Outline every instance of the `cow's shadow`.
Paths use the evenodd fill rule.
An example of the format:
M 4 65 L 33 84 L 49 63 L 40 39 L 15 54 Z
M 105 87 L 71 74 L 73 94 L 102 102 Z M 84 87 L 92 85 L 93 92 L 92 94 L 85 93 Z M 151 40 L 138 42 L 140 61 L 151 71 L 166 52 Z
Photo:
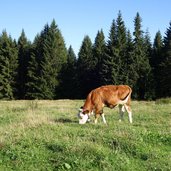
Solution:
M 78 123 L 78 121 L 69 119 L 70 118 L 60 118 L 53 120 L 57 123 Z

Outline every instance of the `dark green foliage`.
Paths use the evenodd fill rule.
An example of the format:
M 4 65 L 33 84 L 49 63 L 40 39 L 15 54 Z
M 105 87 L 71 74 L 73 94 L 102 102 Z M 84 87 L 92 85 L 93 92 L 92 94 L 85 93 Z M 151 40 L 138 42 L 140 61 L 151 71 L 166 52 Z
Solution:
M 150 63 L 151 65 L 154 78 L 154 82 L 155 94 L 156 98 L 158 98 L 162 96 L 161 91 L 160 82 L 161 66 L 160 66 L 162 61 L 163 55 L 162 53 L 163 45 L 162 35 L 161 35 L 160 31 L 158 31 L 155 36 L 154 42 L 153 44 L 153 48 L 152 57 L 150 61 Z
M 102 68 L 102 72 L 101 72 L 104 83 L 105 84 L 125 84 L 125 79 L 126 81 L 128 77 L 126 70 L 125 70 L 127 67 L 127 41 L 126 30 L 125 25 L 122 19 L 121 12 L 119 11 L 118 17 L 116 22 L 113 20 L 110 31 L 109 35 L 109 39 L 108 41 L 106 50 L 105 55 L 103 61 Z
M 3 31 L 0 37 L 0 99 L 46 99 L 69 98 L 85 98 L 91 90 L 102 85 L 109 84 L 127 84 L 133 88 L 133 98 L 140 99 L 154 99 L 164 97 L 171 96 L 171 22 L 169 27 L 166 31 L 166 34 L 163 40 L 160 31 L 157 32 L 152 46 L 148 30 L 145 34 L 141 25 L 142 20 L 138 12 L 134 20 L 134 30 L 133 35 L 126 28 L 120 10 L 117 19 L 112 21 L 108 39 L 106 40 L 102 29 L 97 32 L 94 43 L 92 43 L 88 35 L 84 37 L 77 58 L 71 46 L 69 48 L 67 53 L 64 40 L 60 31 L 54 19 L 50 25 L 46 24 L 41 32 L 35 38 L 33 43 L 29 42 L 23 30 L 17 42 L 7 35 L 6 31 Z
M 92 43 L 89 37 L 90 36 L 85 36 L 80 49 L 78 56 L 77 67 L 78 81 L 79 85 L 78 86 L 78 91 L 81 99 L 83 97 L 85 98 L 88 92 L 92 89 L 91 85 L 92 79 L 92 71 L 95 65 L 95 61 L 92 54 Z
M 57 88 L 59 84 L 58 76 L 60 72 L 62 67 L 66 62 L 67 54 L 67 50 L 66 50 L 64 41 L 60 31 L 57 26 L 54 20 L 53 20 L 50 26 L 46 25 L 45 25 L 44 29 L 41 33 L 39 37 L 39 34 L 35 40 L 35 47 L 34 54 L 32 57 L 32 61 L 30 61 L 30 64 L 36 65 L 35 66 L 30 75 L 30 81 L 27 83 L 29 92 L 27 93 L 28 99 L 30 94 L 31 95 L 30 99 L 31 98 L 33 98 L 32 95 L 35 92 L 34 98 L 40 99 L 53 99 L 57 97 L 59 92 L 56 92 Z M 37 86 L 36 91 L 35 90 L 35 86 L 36 88 Z M 35 81 L 36 78 L 36 83 Z
M 127 66 L 127 37 L 126 33 L 127 34 L 126 28 L 124 22 L 122 18 L 121 12 L 119 10 L 117 21 L 116 20 L 117 24 L 117 35 L 116 52 L 116 57 L 119 59 L 116 59 L 116 62 L 119 68 L 118 75 L 118 84 L 125 84 L 125 80 L 127 80 L 127 74 L 125 69 Z
M 147 33 L 146 31 L 144 39 L 144 44 L 145 52 L 147 60 L 146 63 L 147 67 L 147 71 L 149 72 L 146 76 L 145 80 L 144 80 L 146 84 L 145 91 L 144 99 L 150 99 L 150 100 L 155 98 L 155 94 L 154 77 L 151 65 L 150 64 L 150 60 L 152 56 L 152 45 L 150 39 L 149 33 L 147 29 Z
M 161 96 L 164 97 L 170 97 L 171 95 L 171 21 L 169 27 L 166 31 L 164 39 L 163 56 L 163 58 L 160 66 L 161 72 L 160 77 L 161 85 L 160 89 L 161 87 Z
M 41 42 L 43 42 L 43 30 L 40 37 L 40 35 L 37 35 L 32 46 L 31 52 L 31 56 L 29 62 L 28 61 L 28 66 L 27 77 L 28 77 L 26 85 L 27 90 L 26 94 L 26 98 L 29 99 L 41 99 L 43 98 L 41 93 L 40 84 L 40 77 L 41 69 L 40 64 L 42 60 L 42 55 L 43 50 Z
M 41 98 L 41 93 L 39 89 L 39 70 L 38 63 L 36 59 L 34 51 L 33 53 L 32 51 L 31 55 L 28 65 L 27 80 L 26 87 L 27 89 L 26 94 L 26 98 L 29 99 L 34 99 Z
M 153 46 L 153 53 L 152 58 L 150 62 L 150 63 L 153 68 L 155 68 L 159 65 L 157 64 L 160 64 L 162 60 L 162 53 L 163 43 L 162 36 L 160 31 L 158 31 L 155 36 Z
M 63 54 L 63 49 L 64 43 L 61 36 L 60 31 L 58 30 L 56 25 L 54 21 L 53 21 L 49 29 L 47 34 L 45 36 L 43 47 L 43 52 L 42 56 L 43 58 L 40 64 L 41 69 L 40 78 L 41 86 L 40 84 L 41 94 L 44 96 L 41 98 L 48 99 L 52 99 L 56 96 L 55 94 L 56 86 L 58 85 L 58 81 L 57 78 L 58 74 L 61 69 L 62 65 L 65 61 L 61 58 L 66 58 L 66 54 Z
M 19 99 L 23 99 L 25 98 L 26 90 L 27 75 L 28 63 L 29 59 L 30 61 L 31 44 L 27 39 L 25 33 L 23 29 L 20 38 L 19 36 L 18 45 L 18 60 L 19 64 L 18 68 L 17 85 L 17 96 Z
M 136 67 L 135 58 L 134 60 L 133 51 L 134 46 L 131 34 L 129 30 L 128 29 L 127 36 L 127 45 L 126 49 L 127 55 L 125 57 L 125 68 L 124 68 L 126 75 L 125 83 L 123 83 L 131 86 L 131 87 L 135 87 L 134 86 L 136 83 L 137 77 L 138 79 L 138 74 L 135 69 Z
M 67 63 L 64 65 L 63 65 L 60 76 L 59 79 L 60 77 L 60 98 L 68 98 L 73 99 L 77 98 L 77 88 L 78 86 L 76 68 L 76 56 L 72 47 L 71 45 L 68 50 L 67 59 Z
M 116 24 L 115 20 L 113 20 L 109 34 L 109 41 L 108 39 L 107 45 L 104 52 L 104 56 L 102 60 L 102 65 L 100 75 L 101 75 L 102 83 L 103 84 L 107 85 L 108 84 L 117 84 L 117 74 L 118 72 L 117 63 L 115 63 L 114 58 L 115 60 L 116 49 L 115 51 L 116 41 Z
M 6 31 L 3 31 L 1 36 L 0 37 L 0 98 L 3 99 L 13 99 L 15 98 L 16 86 L 16 79 L 18 62 L 17 49 L 15 41 L 13 41 L 11 37 L 7 35 Z
M 143 35 L 143 31 L 141 29 L 141 18 L 138 12 L 135 18 L 134 23 L 135 30 L 133 34 L 134 34 L 134 43 L 132 55 L 134 59 L 135 67 L 135 72 L 137 72 L 138 79 L 137 77 L 136 83 L 134 86 L 134 97 L 141 99 L 142 99 L 146 98 L 146 94 L 148 78 L 151 68 L 150 69 L 149 58 L 146 44 L 145 43 L 145 39 Z
M 94 78 L 93 77 L 92 84 L 93 88 L 98 87 L 102 85 L 103 80 L 100 73 L 102 68 L 102 63 L 105 53 L 104 54 L 106 46 L 105 41 L 105 37 L 102 29 L 101 31 L 97 31 L 99 32 L 97 33 L 93 47 L 93 58 L 95 63 L 95 67 L 92 69 L 94 69 L 92 73 Z

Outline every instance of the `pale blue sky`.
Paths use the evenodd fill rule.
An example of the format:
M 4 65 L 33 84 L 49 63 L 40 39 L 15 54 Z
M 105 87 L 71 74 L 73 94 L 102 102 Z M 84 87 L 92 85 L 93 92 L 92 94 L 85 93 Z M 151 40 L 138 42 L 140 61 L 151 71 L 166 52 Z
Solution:
M 84 0 L 86 1 L 80 0 L 0 0 L 0 34 L 4 28 L 13 38 L 18 39 L 21 34 L 21 30 L 24 29 L 26 35 L 29 40 L 33 41 L 37 33 L 39 33 L 43 29 L 45 24 L 51 23 L 54 18 L 56 22 L 63 35 L 67 49 L 71 44 L 76 54 L 77 54 L 81 45 L 83 39 L 85 35 L 89 35 L 93 43 L 98 30 L 103 29 L 106 39 L 108 38 L 108 35 L 112 21 L 112 20 L 117 18 L 118 12 L 120 10 L 122 14 L 123 19 L 127 28 L 129 28 L 132 34 L 134 29 L 134 25 L 133 21 L 138 11 L 142 19 L 142 28 L 145 32 L 148 27 L 152 42 L 157 31 L 160 30 L 163 37 L 165 32 L 168 27 L 171 20 L 171 0 Z

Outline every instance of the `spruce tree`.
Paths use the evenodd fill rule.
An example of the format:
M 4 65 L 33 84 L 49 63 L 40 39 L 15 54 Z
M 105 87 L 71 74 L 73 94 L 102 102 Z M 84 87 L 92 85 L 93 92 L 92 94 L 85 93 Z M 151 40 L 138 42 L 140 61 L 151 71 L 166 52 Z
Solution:
M 8 36 L 6 31 L 3 31 L 1 36 L 0 37 L 0 98 L 3 99 L 13 99 L 15 98 L 16 88 L 16 79 L 18 63 L 18 59 L 16 42 L 13 40 L 12 40 L 11 36 Z
M 41 99 L 43 98 L 41 94 L 41 92 L 39 87 L 40 83 L 39 74 L 39 64 L 36 58 L 34 50 L 32 49 L 30 58 L 28 63 L 27 74 L 26 91 L 26 96 L 25 94 L 26 99 Z
M 44 85 L 48 85 L 46 87 L 42 87 L 42 92 L 44 92 L 45 98 L 51 99 L 56 98 L 60 98 L 59 95 L 60 93 L 57 88 L 59 87 L 59 81 L 60 83 L 59 77 L 62 67 L 66 64 L 67 60 L 67 49 L 66 49 L 64 40 L 62 36 L 61 32 L 56 24 L 55 20 L 53 20 L 50 26 L 48 34 L 46 40 L 45 38 L 44 47 L 43 60 L 41 64 L 42 68 L 42 72 L 43 74 L 41 76 L 42 80 L 44 83 Z
M 150 62 L 152 69 L 152 70 L 154 77 L 154 82 L 155 92 L 156 98 L 162 97 L 161 96 L 161 84 L 160 80 L 161 70 L 161 64 L 163 55 L 162 53 L 163 45 L 163 41 L 162 36 L 160 32 L 161 31 L 158 31 L 155 36 L 153 46 L 152 58 L 151 58 Z
M 147 30 L 144 37 L 144 48 L 146 56 L 146 64 L 148 68 L 146 68 L 149 73 L 147 74 L 145 79 L 144 80 L 146 84 L 145 83 L 146 87 L 145 92 L 144 99 L 155 99 L 155 87 L 154 83 L 155 85 L 154 77 L 151 65 L 150 66 L 150 61 L 152 57 L 152 46 L 150 38 L 149 31 Z
M 133 50 L 134 46 L 132 38 L 132 36 L 129 30 L 127 32 L 127 38 L 126 49 L 127 55 L 125 57 L 125 67 L 124 69 L 126 74 L 125 83 L 126 84 L 130 86 L 130 87 L 134 87 L 134 86 L 136 83 L 138 76 L 138 74 L 135 69 L 137 65 L 135 62 L 135 60 L 133 56 Z
M 156 70 L 158 70 L 158 66 L 162 61 L 162 57 L 163 41 L 162 36 L 160 31 L 158 31 L 155 36 L 153 46 L 153 53 L 152 57 L 150 61 L 151 66 L 154 68 L 156 68 Z
M 107 46 L 104 57 L 103 62 L 101 74 L 102 78 L 103 78 L 104 84 L 125 84 L 127 79 L 127 72 L 125 71 L 127 63 L 127 51 L 126 53 L 127 47 L 127 40 L 126 29 L 123 19 L 122 21 L 122 16 L 120 11 L 119 10 L 118 16 L 116 22 L 113 20 L 110 31 L 109 35 L 109 39 L 107 43 Z
M 41 77 L 42 68 L 41 70 L 41 65 L 40 65 L 43 58 L 43 43 L 45 36 L 45 34 L 44 29 L 39 35 L 38 33 L 34 40 L 32 47 L 30 51 L 30 58 L 28 62 L 27 76 L 26 91 L 26 98 L 29 99 L 43 99 L 44 97 L 41 90 L 40 86 L 41 82 L 40 75 Z M 46 28 L 47 24 L 45 27 Z
M 117 27 L 117 35 L 116 48 L 115 48 L 117 53 L 116 58 L 116 60 L 115 60 L 118 66 L 119 72 L 118 70 L 118 75 L 117 80 L 118 78 L 118 84 L 125 84 L 125 83 L 127 79 L 127 72 L 126 74 L 125 70 L 127 63 L 127 50 L 126 52 L 127 44 L 127 37 L 126 33 L 127 35 L 126 28 L 124 22 L 122 18 L 121 12 L 119 10 L 118 16 L 116 21 Z
M 78 84 L 77 80 L 76 65 L 76 56 L 72 47 L 71 45 L 68 50 L 67 59 L 67 63 L 64 65 L 63 66 L 60 75 L 60 82 L 59 87 L 61 91 L 60 92 L 60 97 L 62 98 L 73 99 L 77 98 L 77 90 Z
M 92 68 L 94 68 L 94 62 L 92 56 L 92 43 L 90 38 L 88 37 L 90 36 L 85 36 L 82 42 L 82 44 L 80 50 L 78 54 L 77 67 L 78 79 L 79 83 L 78 90 L 80 97 L 81 98 L 85 98 L 89 92 L 92 88 L 91 86 L 92 78 Z
M 102 61 L 104 57 L 104 54 L 106 46 L 105 41 L 105 37 L 102 29 L 100 32 L 99 30 L 96 36 L 95 41 L 93 45 L 93 57 L 95 64 L 93 72 L 92 72 L 94 79 L 92 80 L 93 84 L 93 88 L 101 86 L 103 84 L 100 73 L 101 71 L 102 65 Z
M 150 72 L 149 58 L 147 53 L 147 49 L 145 45 L 144 47 L 145 41 L 144 37 L 143 32 L 141 29 L 141 23 L 142 21 L 140 16 L 139 13 L 137 13 L 135 18 L 134 23 L 135 30 L 133 34 L 134 36 L 134 45 L 132 54 L 136 65 L 135 64 L 135 68 L 134 68 L 137 73 L 138 77 L 135 85 L 134 86 L 134 97 L 141 99 L 144 99 L 146 95 L 147 85 L 148 76 Z
M 17 78 L 17 95 L 19 99 L 23 99 L 25 98 L 26 90 L 27 74 L 28 61 L 30 60 L 30 53 L 31 43 L 28 41 L 24 31 L 23 29 L 20 38 L 19 36 L 17 47 L 18 45 L 18 62 L 19 62 Z
M 160 67 L 161 69 L 160 79 L 161 83 L 161 97 L 170 97 L 171 95 L 171 21 L 169 27 L 170 28 L 167 28 L 164 39 L 163 57 Z
M 34 94 L 38 96 L 34 98 L 43 99 L 53 99 L 58 97 L 59 99 L 59 92 L 57 92 L 59 84 L 59 77 L 58 77 L 61 71 L 62 67 L 66 62 L 67 58 L 67 49 L 66 49 L 64 40 L 60 31 L 57 26 L 55 22 L 55 20 L 53 20 L 50 26 L 47 23 L 40 35 L 38 35 L 34 42 L 35 46 L 34 55 L 32 55 L 32 60 L 34 61 L 35 59 L 36 63 L 34 69 L 36 73 L 31 75 L 35 75 L 36 79 L 37 80 L 35 84 L 37 84 L 37 85 L 33 87 L 38 87 L 37 92 L 38 93 Z M 32 87 L 28 87 L 29 90 L 32 90 Z M 32 86 L 32 84 L 28 83 L 26 84 Z M 31 94 L 31 92 L 28 93 Z M 33 79 L 34 81 L 34 76 Z
M 109 34 L 109 38 L 104 52 L 104 56 L 102 60 L 102 63 L 100 75 L 102 82 L 102 84 L 106 85 L 109 84 L 118 84 L 118 79 L 117 79 L 119 68 L 118 64 L 117 66 L 116 58 L 117 54 L 116 49 L 117 35 L 117 31 L 115 19 L 114 21 L 113 19 Z

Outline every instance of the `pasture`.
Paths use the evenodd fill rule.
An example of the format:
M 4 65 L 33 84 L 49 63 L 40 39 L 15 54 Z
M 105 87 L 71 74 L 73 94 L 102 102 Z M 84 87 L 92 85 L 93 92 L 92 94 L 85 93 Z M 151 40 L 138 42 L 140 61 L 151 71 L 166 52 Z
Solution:
M 61 170 L 84 171 L 167 171 L 171 170 L 171 99 L 159 100 L 156 102 L 132 101 L 133 120 L 133 124 L 129 124 L 127 113 L 124 117 L 124 122 L 118 122 L 118 108 L 112 109 L 105 108 L 104 111 L 108 125 L 104 125 L 101 118 L 96 126 L 93 122 L 83 125 L 79 125 L 77 116 L 78 108 L 83 104 L 83 100 L 67 100 L 45 101 L 0 101 L 0 170 L 33 171 Z

